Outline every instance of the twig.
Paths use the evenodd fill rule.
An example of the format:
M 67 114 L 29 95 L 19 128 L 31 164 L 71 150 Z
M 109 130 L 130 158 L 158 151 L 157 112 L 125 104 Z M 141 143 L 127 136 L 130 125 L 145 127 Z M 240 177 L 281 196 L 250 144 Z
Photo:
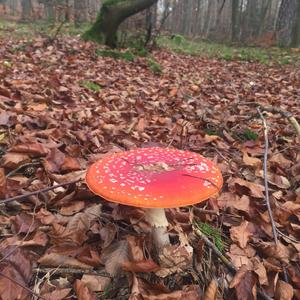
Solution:
M 202 239 L 203 239 L 205 243 L 219 258 L 225 265 L 233 275 L 237 273 L 238 270 L 218 249 L 207 237 L 206 235 L 201 232 L 202 231 L 194 227 L 194 230 L 197 235 Z M 257 293 L 262 299 L 267 300 L 272 300 L 272 298 L 267 295 L 264 291 L 259 288 L 257 289 Z
M 20 283 L 14 279 L 6 275 L 1 272 L 0 271 L 0 276 L 1 276 L 13 282 L 17 285 L 24 289 L 39 299 L 43 299 L 45 300 L 47 299 L 39 295 L 33 291 L 29 288 Z
M 281 231 L 277 228 L 277 230 L 278 234 L 287 239 L 291 241 L 292 242 L 296 243 L 300 243 L 300 240 L 298 240 L 292 237 L 288 236 Z
M 275 245 L 278 245 L 278 237 L 276 227 L 274 220 L 269 197 L 268 176 L 267 168 L 268 156 L 269 145 L 268 136 L 268 130 L 266 121 L 259 107 L 257 107 L 257 110 L 263 123 L 264 132 L 265 144 L 264 154 L 263 169 L 264 184 L 265 190 L 265 199 L 271 224 L 272 228 L 273 235 L 275 243 Z
M 83 269 L 65 268 L 34 268 L 33 271 L 33 273 L 40 273 L 45 274 L 55 272 L 53 273 L 60 274 L 74 274 L 83 275 L 81 274 L 95 275 L 112 278 L 110 277 L 112 276 L 108 273 L 104 271 L 87 270 Z
M 204 241 L 213 251 L 220 259 L 225 265 L 232 273 L 236 273 L 237 271 L 237 270 L 233 264 L 227 259 L 215 245 L 214 243 L 210 241 L 206 235 L 201 232 L 201 230 L 194 227 L 194 230 L 199 237 L 204 240 Z
M 13 197 L 5 199 L 0 200 L 0 205 L 3 204 L 17 200 L 23 199 L 31 196 L 39 194 L 45 192 L 61 187 L 68 185 L 70 185 L 78 182 L 82 180 L 81 179 L 77 179 L 77 180 L 72 181 L 56 185 L 42 189 L 32 192 L 26 194 Z

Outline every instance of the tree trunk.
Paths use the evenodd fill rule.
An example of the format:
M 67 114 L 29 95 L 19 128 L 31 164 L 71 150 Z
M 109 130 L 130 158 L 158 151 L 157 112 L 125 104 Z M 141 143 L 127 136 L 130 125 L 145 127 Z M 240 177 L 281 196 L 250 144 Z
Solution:
M 291 46 L 294 47 L 300 47 L 300 0 L 298 0 L 297 3 L 297 13 L 294 27 L 292 33 L 292 37 Z
M 87 40 L 93 40 L 100 43 L 104 43 L 108 46 L 114 48 L 117 44 L 117 31 L 119 26 L 124 20 L 133 15 L 153 5 L 158 0 L 106 0 L 103 4 L 95 22 L 92 26 L 88 31 L 84 33 L 83 38 Z
M 22 0 L 21 3 L 22 9 L 22 13 L 21 22 L 28 22 L 30 19 L 31 14 L 32 10 L 32 5 L 31 0 Z
M 239 26 L 238 22 L 239 18 L 239 0 L 232 0 L 232 10 L 231 21 L 232 29 L 231 27 L 232 34 L 231 38 L 232 42 L 236 42 L 238 40 L 239 30 Z

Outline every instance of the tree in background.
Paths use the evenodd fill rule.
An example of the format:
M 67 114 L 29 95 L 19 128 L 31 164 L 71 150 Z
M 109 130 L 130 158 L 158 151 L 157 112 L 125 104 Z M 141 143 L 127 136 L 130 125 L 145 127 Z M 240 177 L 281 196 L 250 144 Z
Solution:
M 88 31 L 84 33 L 83 38 L 87 40 L 93 40 L 98 42 L 103 43 L 112 48 L 116 47 L 117 43 L 117 31 L 121 23 L 126 19 L 131 16 L 136 14 L 141 11 L 150 7 L 158 0 L 105 0 L 102 6 L 95 22 L 92 26 Z

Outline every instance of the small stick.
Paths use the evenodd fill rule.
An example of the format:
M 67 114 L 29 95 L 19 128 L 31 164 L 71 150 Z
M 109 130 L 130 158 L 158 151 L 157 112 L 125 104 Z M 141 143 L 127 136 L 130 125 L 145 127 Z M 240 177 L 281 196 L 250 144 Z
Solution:
M 72 181 L 56 185 L 42 189 L 32 192 L 22 195 L 20 195 L 13 197 L 5 199 L 0 200 L 0 205 L 3 204 L 17 200 L 20 200 L 28 197 L 31 196 L 39 194 L 45 192 L 61 187 L 79 182 L 82 179 L 78 179 L 73 181 Z
M 259 107 L 257 107 L 257 110 L 263 123 L 264 132 L 265 144 L 264 155 L 263 168 L 263 172 L 265 191 L 265 199 L 271 224 L 274 240 L 276 245 L 278 245 L 278 236 L 276 228 L 270 203 L 269 195 L 268 178 L 267 168 L 268 156 L 269 145 L 268 136 L 268 130 L 266 121 Z
M 204 240 L 204 241 L 213 251 L 220 259 L 225 265 L 232 273 L 236 273 L 237 271 L 237 270 L 233 264 L 227 259 L 215 245 L 215 244 L 208 239 L 206 235 L 201 232 L 202 231 L 194 227 L 194 229 L 196 233 L 200 238 Z
M 33 271 L 33 273 L 40 273 L 45 274 L 49 273 L 64 274 L 68 274 L 83 275 L 81 274 L 96 275 L 111 278 L 111 275 L 108 273 L 103 271 L 87 270 L 83 269 L 65 268 L 34 268 Z
M 27 287 L 20 283 L 14 279 L 6 275 L 1 272 L 0 271 L 0 276 L 1 276 L 13 282 L 17 285 L 29 292 L 29 293 L 33 295 L 39 299 L 43 299 L 45 300 L 47 299 L 39 295 Z

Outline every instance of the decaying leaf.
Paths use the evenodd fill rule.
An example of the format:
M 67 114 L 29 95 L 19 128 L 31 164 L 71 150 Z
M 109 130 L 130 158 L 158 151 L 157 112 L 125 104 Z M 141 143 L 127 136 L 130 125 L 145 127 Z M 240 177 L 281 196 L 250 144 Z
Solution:
M 256 281 L 257 281 L 256 277 L 252 271 L 250 271 L 246 265 L 242 265 L 242 266 L 238 271 L 232 280 L 230 284 L 230 288 L 235 288 L 236 292 L 236 296 L 238 300 L 242 300 L 246 299 L 253 300 L 257 299 L 256 286 Z
M 125 262 L 129 261 L 129 249 L 128 242 L 123 240 L 123 241 L 116 242 L 112 244 L 102 252 L 101 259 L 103 263 L 105 266 L 106 271 L 110 274 L 114 276 L 117 274 L 122 267 Z
M 278 279 L 275 292 L 275 299 L 278 300 L 292 300 L 294 295 L 293 287 L 288 283 L 284 281 Z
M 239 247 L 244 248 L 245 248 L 248 242 L 251 238 L 255 232 L 255 229 L 254 224 L 247 221 L 243 221 L 239 226 L 233 227 L 230 229 L 230 233 L 231 239 L 239 245 Z

